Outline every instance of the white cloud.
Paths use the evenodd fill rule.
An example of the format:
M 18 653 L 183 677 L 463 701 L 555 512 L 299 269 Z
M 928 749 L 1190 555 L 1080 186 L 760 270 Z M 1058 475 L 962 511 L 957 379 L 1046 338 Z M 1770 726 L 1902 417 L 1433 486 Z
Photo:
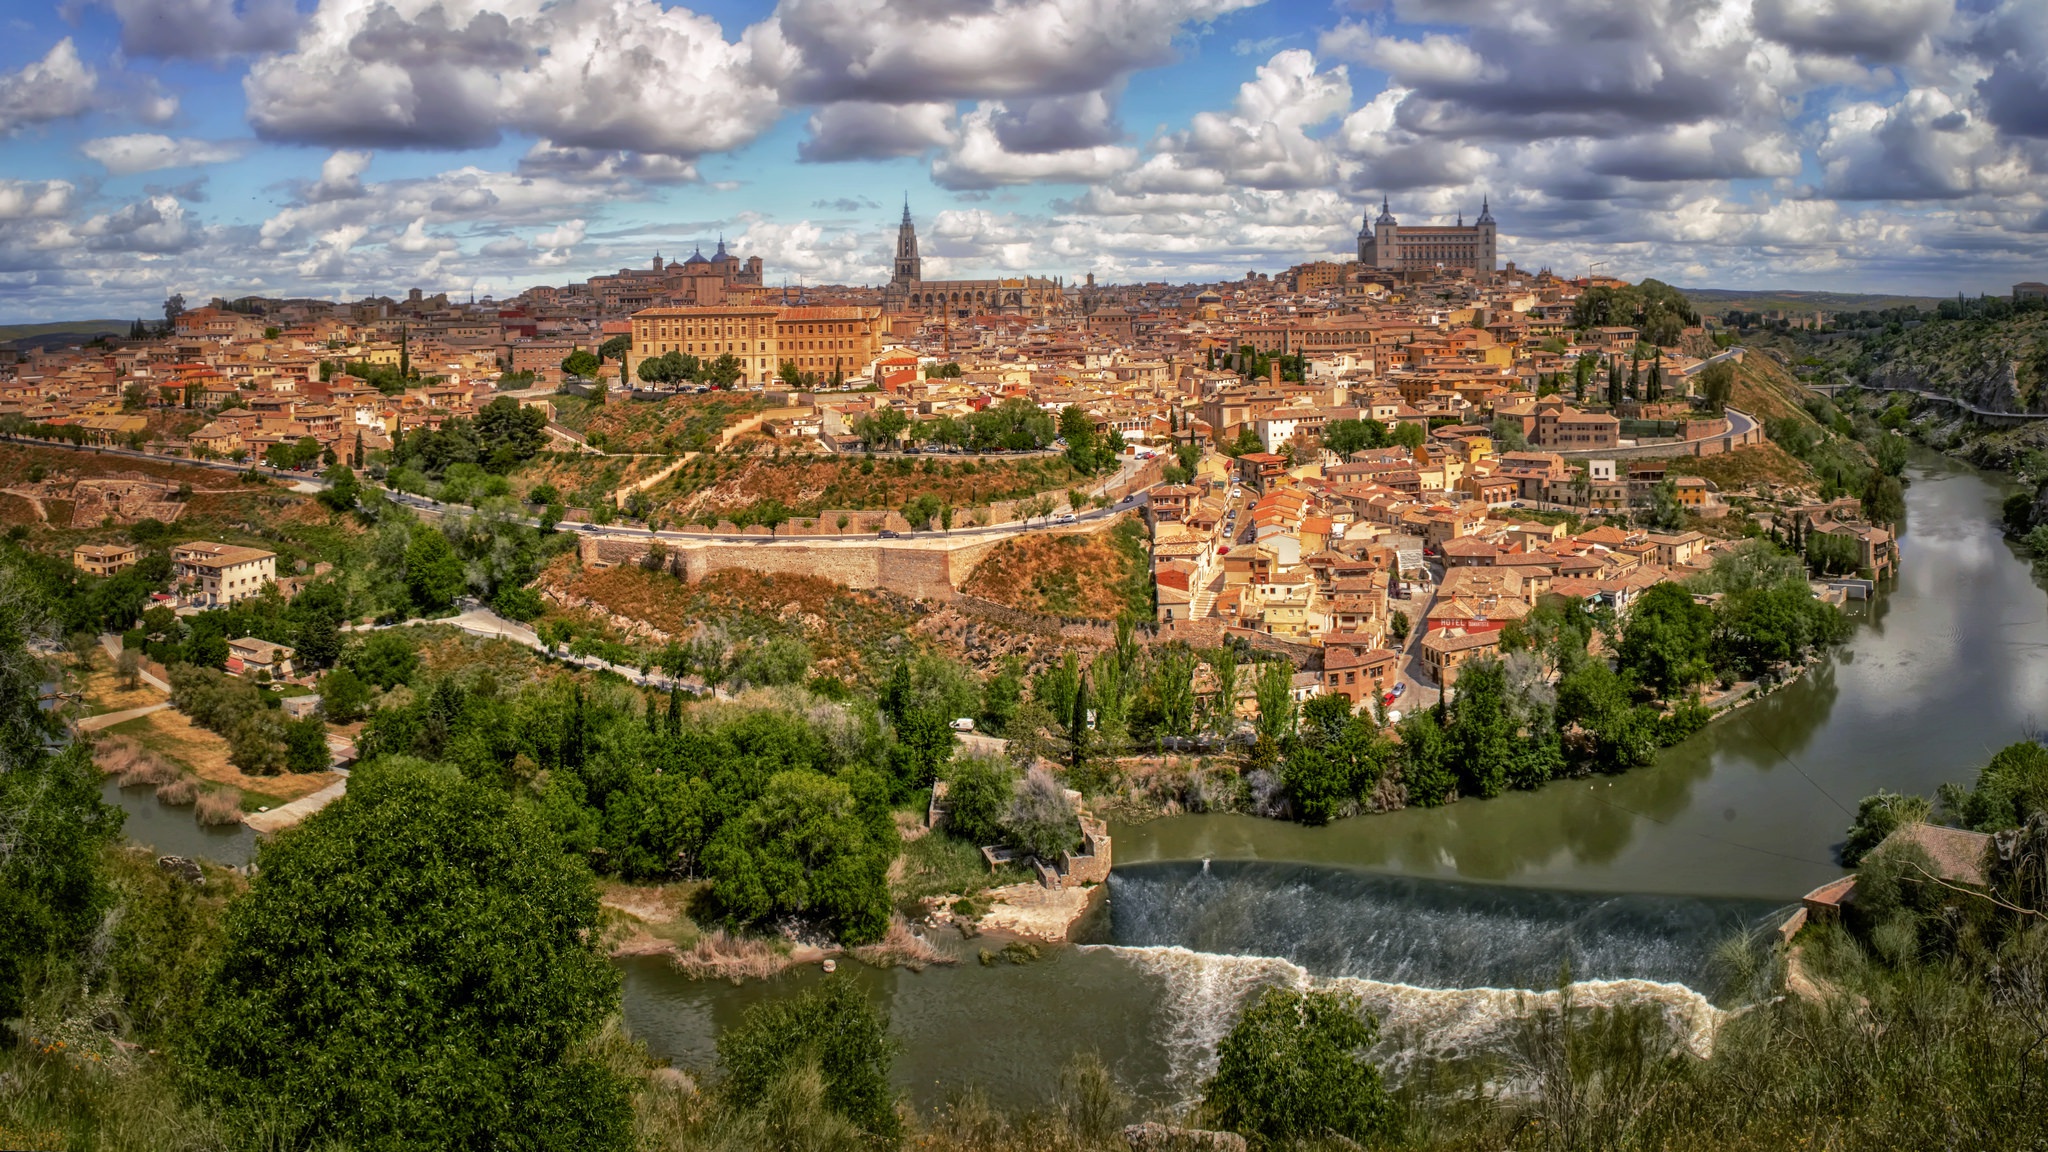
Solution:
M 1172 61 L 1175 37 L 1185 28 L 1255 4 L 1260 0 L 920 0 L 915 4 L 880 0 L 782 0 L 774 16 L 746 37 L 763 72 L 777 76 L 786 99 L 804 104 L 857 100 L 896 103 L 1074 94 L 1104 88 L 1132 72 Z
M 92 139 L 81 145 L 81 152 L 100 163 L 114 176 L 124 176 L 170 168 L 201 166 L 232 161 L 246 155 L 249 145 L 242 141 L 212 141 L 190 138 L 174 138 L 160 134 L 142 133 Z
M 582 242 L 586 234 L 586 222 L 581 219 L 573 219 L 552 230 L 538 234 L 534 238 L 535 246 L 546 249 L 566 249 Z
M 1004 111 L 999 103 L 985 102 L 963 118 L 958 143 L 932 165 L 932 177 L 940 186 L 955 189 L 987 189 L 1007 184 L 1089 182 L 1105 180 L 1129 168 L 1138 157 L 1135 148 L 1105 144 L 1049 151 L 1012 151 L 1004 147 L 996 122 Z
M 531 133 L 564 148 L 643 152 L 685 158 L 734 148 L 751 140 L 780 115 L 775 92 L 757 77 L 747 46 L 727 42 L 715 20 L 683 8 L 664 8 L 652 0 L 333 0 L 322 0 L 289 54 L 258 59 L 243 81 L 251 123 L 264 138 L 352 147 L 468 148 L 494 143 L 505 130 Z
M 71 38 L 66 37 L 53 46 L 42 58 L 15 72 L 0 74 L 0 136 L 28 126 L 81 115 L 93 107 L 98 93 L 98 76 L 92 68 L 83 63 Z
M 65 215 L 78 200 L 78 189 L 70 182 L 59 180 L 24 180 L 0 179 L 0 221 L 11 221 L 54 218 Z
M 807 162 L 832 162 L 914 155 L 955 141 L 955 107 L 949 102 L 932 102 L 897 105 L 865 101 L 847 101 L 824 105 L 808 119 L 808 137 L 798 145 L 798 159 Z

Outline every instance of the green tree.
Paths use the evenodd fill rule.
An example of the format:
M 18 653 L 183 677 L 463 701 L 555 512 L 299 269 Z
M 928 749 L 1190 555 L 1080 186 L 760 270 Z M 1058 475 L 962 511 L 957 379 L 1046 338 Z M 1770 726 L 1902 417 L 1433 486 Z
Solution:
M 1413 452 L 1421 448 L 1427 439 L 1427 433 L 1423 426 L 1412 422 L 1404 421 L 1397 424 L 1391 431 L 1392 443 Z
M 1629 613 L 1618 652 L 1618 668 L 1630 674 L 1659 697 L 1666 699 L 1708 678 L 1712 674 L 1711 651 L 1716 626 L 1713 610 L 1697 602 L 1684 586 L 1665 581 L 1651 587 L 1639 596 Z
M 314 773 L 326 771 L 332 765 L 332 753 L 326 742 L 326 725 L 318 714 L 285 723 L 286 768 L 294 773 Z
M 720 1034 L 717 1043 L 724 1099 L 739 1111 L 759 1108 L 769 1100 L 772 1084 L 796 1067 L 813 1061 L 824 1079 L 824 1104 L 872 1137 L 886 1142 L 896 1138 L 901 1130 L 889 1077 L 894 1051 L 885 1020 L 850 976 L 839 976 L 797 996 L 766 1001 L 749 1008 L 739 1023 Z
M 422 525 L 414 527 L 405 555 L 405 575 L 407 587 L 415 605 L 422 611 L 439 611 L 450 607 L 465 588 L 464 566 L 445 536 L 436 529 Z
M 414 644 L 404 630 L 386 629 L 370 633 L 360 647 L 346 657 L 345 664 L 364 680 L 384 690 L 411 682 L 419 670 L 419 656 Z
M 338 463 L 326 469 L 323 475 L 329 486 L 317 494 L 317 498 L 333 511 L 345 513 L 356 509 L 361 493 L 361 486 L 354 471 L 344 464 Z
M 74 740 L 57 750 L 55 718 L 39 705 L 42 666 L 29 647 L 32 642 L 48 643 L 53 637 L 42 602 L 11 562 L 0 566 L 0 1019 L 19 1016 L 24 994 L 41 973 L 81 956 L 113 897 L 99 868 L 100 854 L 119 837 L 124 814 L 100 800 L 100 774 L 91 761 L 89 743 Z
M 1352 994 L 1269 987 L 1243 1014 L 1219 1046 L 1217 1072 L 1204 1086 L 1204 1109 L 1216 1124 L 1242 1135 L 1259 1149 L 1322 1143 L 1333 1136 L 1348 1141 L 1373 1140 L 1392 1131 L 1396 1114 L 1377 1069 L 1366 1060 L 1366 1051 L 1378 1037 L 1377 1025 Z
M 1292 694 L 1293 664 L 1286 660 L 1272 660 L 1262 664 L 1253 684 L 1254 697 L 1258 707 L 1258 735 L 1279 744 L 1293 735 L 1297 708 Z
M 1887 474 L 1882 468 L 1874 468 L 1870 471 L 1860 498 L 1863 514 L 1874 525 L 1896 526 L 1905 520 L 1905 508 L 1902 483 L 1896 476 Z
M 1968 791 L 1945 786 L 1942 796 L 1943 806 L 1952 817 L 1979 831 L 1999 831 L 2022 826 L 2034 813 L 2048 811 L 2048 749 L 2030 740 L 2013 743 L 1994 755 L 1977 776 L 1974 788 Z
M 1860 865 L 1863 859 L 1903 823 L 1929 821 L 1932 816 L 1932 804 L 1925 796 L 1903 795 L 1882 790 L 1860 801 L 1852 825 L 1840 850 L 1840 862 L 1846 868 L 1854 869 Z
M 945 828 L 948 833 L 971 844 L 980 845 L 1000 843 L 1003 835 L 1002 822 L 1007 813 L 1014 791 L 1014 774 L 1004 761 L 992 757 L 964 756 L 952 765 L 944 802 L 946 813 Z
M 580 379 L 588 380 L 594 378 L 601 369 L 601 363 L 598 357 L 584 349 L 577 349 L 560 361 L 560 368 L 565 374 Z
M 336 723 L 350 723 L 366 714 L 370 696 L 370 686 L 350 668 L 343 666 L 328 672 L 319 683 L 322 711 Z
M 895 853 L 895 843 L 875 843 L 848 781 L 801 768 L 773 774 L 759 800 L 744 815 L 726 822 L 706 847 L 704 863 L 715 901 L 734 923 L 753 923 L 774 915 L 793 915 L 819 923 L 849 945 L 877 940 L 887 928 L 890 909 L 886 870 Z
M 704 366 L 702 370 L 702 378 L 716 388 L 729 388 L 743 379 L 745 375 L 744 363 L 731 353 L 724 353 Z
M 1733 362 L 1724 360 L 1710 365 L 1701 371 L 1699 379 L 1701 393 L 1709 411 L 1717 415 L 1723 413 L 1732 397 L 1735 378 L 1735 368 Z
M 578 1049 L 618 1007 L 618 975 L 599 950 L 599 903 L 588 871 L 561 852 L 549 830 L 497 789 L 418 762 L 388 759 L 357 770 L 346 795 L 259 851 L 260 873 L 229 912 L 225 938 L 182 1053 L 196 1090 L 243 1131 L 264 1131 L 288 1147 L 337 1143 L 365 1149 L 627 1147 L 632 1123 L 625 1085 L 608 1068 L 581 1056 Z
M 1065 789 L 1043 766 L 1032 768 L 1016 786 L 1002 824 L 1006 841 L 1018 849 L 1050 864 L 1056 864 L 1062 855 L 1081 846 L 1081 832 L 1075 808 Z

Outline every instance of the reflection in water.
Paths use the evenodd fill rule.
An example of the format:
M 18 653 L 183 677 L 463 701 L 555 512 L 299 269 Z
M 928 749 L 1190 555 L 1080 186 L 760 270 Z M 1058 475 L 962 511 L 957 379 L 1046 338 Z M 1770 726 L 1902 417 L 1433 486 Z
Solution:
M 1902 571 L 1882 602 L 1853 609 L 1863 620 L 1847 648 L 1807 678 L 1734 713 L 1661 756 L 1658 765 L 1618 777 L 1560 782 L 1539 791 L 1353 819 L 1316 830 L 1234 815 L 1179 817 L 1115 829 L 1119 863 L 1202 858 L 1280 860 L 1568 889 L 1705 894 L 1787 900 L 1841 873 L 1832 856 L 1861 797 L 1882 788 L 1931 794 L 1944 781 L 1967 779 L 1993 751 L 2048 722 L 2048 600 L 1998 529 L 2003 490 L 1993 477 L 1924 452 L 1912 463 Z
M 241 823 L 221 828 L 198 825 L 191 806 L 174 807 L 160 803 L 149 786 L 122 789 L 110 777 L 101 784 L 101 799 L 125 811 L 123 831 L 127 840 L 148 846 L 158 853 L 204 859 L 226 865 L 241 865 L 254 855 L 256 838 L 253 831 Z

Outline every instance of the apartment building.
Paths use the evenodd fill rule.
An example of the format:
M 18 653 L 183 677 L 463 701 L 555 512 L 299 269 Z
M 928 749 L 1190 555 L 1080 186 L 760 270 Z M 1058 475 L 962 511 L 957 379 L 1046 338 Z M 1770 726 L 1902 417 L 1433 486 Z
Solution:
M 266 550 L 202 541 L 178 545 L 172 552 L 174 582 L 189 587 L 189 602 L 204 607 L 223 606 L 257 594 L 265 584 L 275 581 L 275 554 Z

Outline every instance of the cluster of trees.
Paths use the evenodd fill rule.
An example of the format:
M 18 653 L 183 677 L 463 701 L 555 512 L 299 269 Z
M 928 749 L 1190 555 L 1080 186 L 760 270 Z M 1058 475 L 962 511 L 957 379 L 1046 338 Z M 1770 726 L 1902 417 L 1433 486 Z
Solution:
M 658 356 L 651 356 L 641 361 L 635 373 L 642 382 L 660 386 L 677 387 L 684 384 L 704 384 L 716 388 L 729 388 L 744 377 L 744 365 L 731 352 L 707 359 L 686 353 L 671 351 Z
M 523 406 L 510 397 L 498 397 L 479 410 L 474 420 L 458 416 L 444 421 L 438 429 L 423 427 L 398 435 L 389 453 L 390 467 L 411 469 L 437 479 L 456 464 L 474 464 L 495 475 L 506 474 L 540 453 L 547 446 L 546 417 L 541 409 Z
M 1598 327 L 1629 326 L 1636 328 L 1645 340 L 1662 347 L 1677 345 L 1685 328 L 1698 325 L 1699 314 L 1688 299 L 1674 287 L 1654 279 L 1647 279 L 1636 285 L 1614 288 L 1599 286 L 1587 289 L 1575 300 L 1572 320 L 1575 327 L 1582 330 Z
M 1277 763 L 1283 808 L 1295 819 L 1318 824 L 1378 803 L 1441 804 L 1461 796 L 1492 796 L 1509 789 L 1536 787 L 1554 778 L 1628 770 L 1651 762 L 1657 751 L 1696 732 L 1708 718 L 1692 693 L 1707 682 L 1768 676 L 1847 635 L 1848 623 L 1839 610 L 1812 597 L 1797 559 L 1760 540 L 1719 559 L 1701 586 L 1722 593 L 1712 606 L 1697 602 L 1691 589 L 1669 582 L 1643 592 L 1618 628 L 1611 612 L 1568 600 L 1547 602 L 1502 631 L 1502 657 L 1463 664 L 1451 700 L 1401 720 L 1398 745 L 1383 739 L 1380 718 L 1337 697 L 1317 697 L 1295 716 L 1277 665 L 1268 665 L 1257 677 L 1260 727 L 1249 761 L 1252 773 Z M 1613 663 L 1587 653 L 1595 630 L 1620 638 Z
M 294 720 L 283 716 L 280 698 L 247 681 L 189 663 L 170 667 L 171 703 L 198 724 L 223 736 L 229 744 L 229 762 L 248 775 L 272 775 L 286 771 L 303 773 L 325 771 L 332 760 L 326 741 L 326 724 L 317 714 Z
M 1092 475 L 1115 468 L 1125 446 L 1120 430 L 1111 429 L 1104 433 L 1098 433 L 1092 416 L 1080 406 L 1070 405 L 1062 410 L 1058 424 L 1060 436 L 1066 443 L 1065 455 L 1070 464 L 1083 475 Z
M 1059 426 L 1052 417 L 1024 399 L 1012 399 L 960 419 L 948 416 L 917 422 L 890 408 L 856 420 L 852 429 L 869 448 L 911 441 L 975 451 L 1036 451 L 1048 447 L 1058 435 Z
M 33 551 L 20 546 L 26 529 L 16 529 L 1 548 L 24 586 L 31 589 L 45 607 L 53 623 L 67 635 L 82 632 L 94 633 L 127 629 L 141 614 L 151 593 L 164 587 L 172 572 L 168 553 L 153 550 L 142 555 L 137 564 L 106 578 L 82 574 L 65 556 Z
M 418 686 L 409 701 L 381 708 L 370 717 L 360 742 L 365 758 L 398 757 L 448 765 L 468 780 L 489 784 L 531 808 L 563 848 L 601 872 L 644 881 L 696 875 L 710 880 L 713 911 L 735 925 L 799 917 L 854 944 L 877 938 L 886 930 L 890 908 L 886 872 L 899 847 L 890 808 L 929 784 L 950 755 L 952 735 L 944 722 L 928 723 L 928 704 L 899 704 L 894 712 L 857 701 L 809 715 L 776 708 L 684 708 L 680 696 L 650 696 L 618 684 L 586 689 L 564 677 L 507 691 L 487 674 L 438 677 Z

